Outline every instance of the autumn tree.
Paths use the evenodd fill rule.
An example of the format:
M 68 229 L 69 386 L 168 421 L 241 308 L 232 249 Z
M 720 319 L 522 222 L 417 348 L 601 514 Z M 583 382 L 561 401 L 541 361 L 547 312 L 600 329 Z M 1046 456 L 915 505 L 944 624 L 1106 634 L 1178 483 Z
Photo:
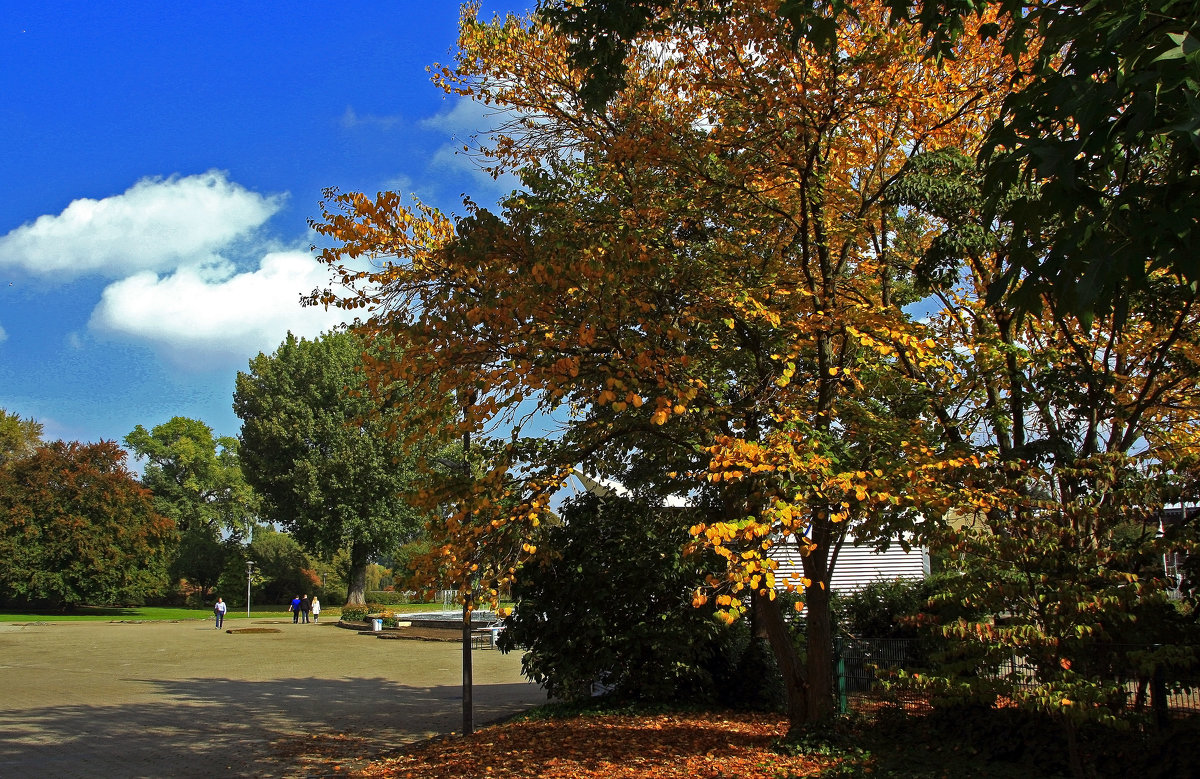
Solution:
M 914 470 L 913 482 L 925 482 L 959 518 L 939 540 L 949 565 L 968 574 L 944 599 L 970 604 L 988 617 L 943 625 L 946 632 L 983 648 L 984 666 L 1018 650 L 1037 664 L 1037 683 L 1003 690 L 1010 699 L 1072 719 L 1110 711 L 1090 706 L 1124 696 L 1118 678 L 1147 659 L 1104 669 L 1096 646 L 1133 642 L 1165 645 L 1161 657 L 1179 659 L 1177 648 L 1190 642 L 1160 567 L 1165 552 L 1196 549 L 1197 529 L 1186 520 L 1164 531 L 1160 520 L 1164 505 L 1194 501 L 1199 481 L 1200 306 L 1194 288 L 1163 270 L 1152 273 L 1146 291 L 1130 290 L 1120 314 L 1084 318 L 1047 293 L 1040 302 L 1044 316 L 1020 318 L 1009 298 L 990 299 L 998 280 L 1015 265 L 1012 221 L 992 219 L 983 173 L 961 152 L 945 152 L 916 159 L 890 196 L 924 214 L 938 233 L 914 271 L 931 288 L 929 334 L 943 349 L 934 371 L 909 362 L 903 367 L 925 386 L 945 444 L 964 454 L 953 472 Z M 1024 194 L 1016 190 L 1006 201 L 1023 208 Z M 994 684 L 986 675 L 975 674 L 974 685 Z
M 417 382 L 436 365 L 439 388 L 469 389 L 476 401 L 460 417 L 471 431 L 507 418 L 515 427 L 488 472 L 471 481 L 456 513 L 441 525 L 435 555 L 462 575 L 510 577 L 518 557 L 540 554 L 534 542 L 513 547 L 512 537 L 530 539 L 553 492 L 576 464 L 657 482 L 658 493 L 698 495 L 712 513 L 692 528 L 696 545 L 722 554 L 728 567 L 693 594 L 697 606 L 714 599 L 729 620 L 747 611 L 769 639 L 785 678 L 793 726 L 832 714 L 829 580 L 848 526 L 861 538 L 887 537 L 916 520 L 915 506 L 896 497 L 912 464 L 900 442 L 923 440 L 929 429 L 916 401 L 926 391 L 895 365 L 897 351 L 925 362 L 933 346 L 903 309 L 912 299 L 893 265 L 916 249 L 895 240 L 906 217 L 884 197 L 915 151 L 976 144 L 1009 82 L 1004 58 L 971 44 L 938 68 L 923 59 L 914 29 L 888 25 L 879 6 L 861 3 L 855 21 L 843 21 L 835 52 L 793 43 L 761 4 L 745 2 L 705 26 L 670 25 L 639 40 L 624 89 L 603 115 L 587 110 L 563 40 L 542 20 L 463 21 L 458 62 L 438 76 L 446 89 L 485 101 L 517 116 L 481 154 L 494 171 L 520 171 L 523 184 L 497 215 L 475 208 L 455 225 L 428 207 L 406 208 L 395 193 L 331 195 L 317 230 L 335 241 L 322 255 L 347 292 L 315 291 L 311 301 L 372 308 L 375 328 L 403 332 L 413 345 L 397 363 L 378 366 L 386 375 Z M 792 537 L 806 550 L 801 589 L 810 615 L 805 662 L 795 652 L 777 599 L 771 546 Z M 565 421 L 558 439 L 522 447 L 518 415 L 533 405 Z M 518 552 L 483 571 L 475 550 L 496 540 Z M 482 510 L 515 493 L 516 510 L 500 516 Z
M 965 35 L 997 37 L 1020 70 L 1022 86 L 1008 95 L 979 158 L 988 167 L 984 183 L 989 209 L 1005 208 L 1012 228 L 1011 265 L 995 280 L 992 292 L 1027 310 L 1039 308 L 1044 296 L 1087 320 L 1093 313 L 1122 315 L 1124 294 L 1151 290 L 1150 278 L 1162 271 L 1194 284 L 1200 275 L 1192 247 L 1200 214 L 1196 186 L 1200 178 L 1199 109 L 1194 98 L 1200 75 L 1200 5 L 1193 0 L 1050 0 L 883 0 L 894 24 L 915 23 L 927 37 L 926 57 L 948 57 Z M 580 92 L 588 106 L 599 112 L 626 83 L 625 75 L 643 33 L 682 23 L 701 26 L 739 12 L 737 2 L 690 3 L 685 0 L 610 0 L 596 4 L 541 0 L 547 18 L 569 38 L 568 56 L 586 74 Z M 774 6 L 774 22 L 782 33 L 826 49 L 837 46 L 840 17 L 855 18 L 858 4 L 842 0 L 814 4 L 805 0 L 782 0 Z M 1039 184 L 1024 190 L 1021 201 L 1004 203 L 1005 193 L 1021 182 Z M 973 23 L 992 12 L 1004 25 Z
M 112 604 L 138 602 L 160 591 L 166 583 L 166 567 L 175 542 L 173 521 L 155 512 L 152 497 L 125 465 L 126 453 L 112 441 L 87 444 L 57 441 L 38 447 L 33 453 L 0 470 L 0 560 L 0 599 L 25 603 L 44 603 L 68 608 L 82 603 Z
M 247 480 L 264 499 L 263 517 L 288 530 L 309 553 L 327 558 L 344 548 L 350 551 L 349 603 L 364 603 L 365 570 L 373 554 L 388 553 L 420 532 L 426 513 L 407 502 L 406 494 L 416 488 L 416 463 L 420 451 L 403 440 L 404 421 L 422 399 L 395 381 L 372 394 L 362 370 L 364 355 L 373 350 L 378 355 L 390 353 L 382 338 L 372 347 L 354 331 L 336 331 L 311 341 L 290 335 L 273 354 L 254 357 L 247 372 L 238 372 L 233 408 L 242 421 L 239 450 Z

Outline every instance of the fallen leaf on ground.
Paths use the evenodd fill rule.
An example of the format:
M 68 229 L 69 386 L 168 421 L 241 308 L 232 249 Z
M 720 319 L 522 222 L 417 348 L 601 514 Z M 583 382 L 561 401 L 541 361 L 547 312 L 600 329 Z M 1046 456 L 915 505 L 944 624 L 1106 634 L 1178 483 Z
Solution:
M 601 715 L 552 720 L 520 721 L 481 729 L 471 736 L 444 738 L 410 747 L 399 755 L 378 759 L 345 774 L 366 779 L 462 779 L 487 776 L 514 779 L 629 779 L 636 777 L 695 779 L 777 779 L 782 776 L 813 776 L 830 763 L 805 756 L 790 757 L 773 752 L 771 742 L 787 733 L 787 721 L 773 715 L 689 713 L 639 716 Z

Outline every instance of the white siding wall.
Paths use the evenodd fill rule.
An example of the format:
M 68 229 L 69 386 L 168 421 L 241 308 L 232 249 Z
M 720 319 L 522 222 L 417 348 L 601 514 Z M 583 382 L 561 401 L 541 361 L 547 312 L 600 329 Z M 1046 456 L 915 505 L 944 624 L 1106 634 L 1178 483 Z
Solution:
M 898 578 L 920 579 L 927 575 L 929 568 L 927 551 L 923 548 L 913 547 L 907 552 L 897 544 L 892 544 L 886 552 L 877 552 L 872 546 L 855 546 L 848 539 L 838 556 L 831 582 L 831 589 L 835 591 L 852 592 L 861 589 L 868 583 L 878 580 L 892 581 Z M 786 589 L 789 575 L 795 574 L 797 586 L 802 572 L 801 556 L 796 543 L 786 543 L 775 547 L 770 554 L 779 564 L 776 573 L 777 589 Z

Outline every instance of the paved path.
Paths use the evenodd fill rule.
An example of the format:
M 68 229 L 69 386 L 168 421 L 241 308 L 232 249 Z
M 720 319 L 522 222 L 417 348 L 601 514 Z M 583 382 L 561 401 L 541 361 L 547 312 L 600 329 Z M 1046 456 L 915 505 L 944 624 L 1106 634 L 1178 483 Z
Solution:
M 296 625 L 228 618 L 225 628 L 276 628 L 281 632 L 233 634 L 213 629 L 211 621 L 112 623 L 0 624 L 0 777 L 276 777 L 345 775 L 332 767 L 361 755 L 372 756 L 415 740 L 462 731 L 461 646 L 454 643 L 378 639 L 326 624 Z M 544 693 L 521 678 L 519 655 L 477 650 L 473 655 L 475 724 L 498 720 L 544 701 Z

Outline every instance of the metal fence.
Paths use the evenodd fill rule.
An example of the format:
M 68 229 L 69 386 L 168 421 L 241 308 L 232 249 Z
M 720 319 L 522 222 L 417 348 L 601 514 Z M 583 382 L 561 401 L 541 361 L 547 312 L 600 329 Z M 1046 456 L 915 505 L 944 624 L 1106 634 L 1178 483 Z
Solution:
M 953 657 L 945 646 L 918 639 L 878 639 L 838 638 L 835 644 L 835 686 L 840 712 L 888 703 L 908 707 L 929 705 L 929 695 L 915 685 L 889 682 L 898 679 L 900 671 L 941 676 L 952 670 L 984 682 L 991 689 L 1018 692 L 1039 686 L 1043 677 L 1034 661 L 1015 653 L 998 661 Z M 1200 714 L 1200 665 L 1190 648 L 1128 645 L 1096 645 L 1088 650 L 1090 669 L 1078 669 L 1106 692 L 1105 706 L 1162 715 L 1179 713 Z

